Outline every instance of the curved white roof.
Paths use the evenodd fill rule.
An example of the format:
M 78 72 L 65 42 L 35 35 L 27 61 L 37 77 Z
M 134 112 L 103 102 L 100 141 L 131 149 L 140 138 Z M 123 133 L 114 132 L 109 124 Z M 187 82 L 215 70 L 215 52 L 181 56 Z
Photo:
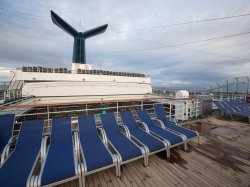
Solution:
M 176 96 L 177 99 L 180 99 L 189 98 L 189 92 L 186 90 L 180 90 L 178 91 L 177 91 L 175 96 Z

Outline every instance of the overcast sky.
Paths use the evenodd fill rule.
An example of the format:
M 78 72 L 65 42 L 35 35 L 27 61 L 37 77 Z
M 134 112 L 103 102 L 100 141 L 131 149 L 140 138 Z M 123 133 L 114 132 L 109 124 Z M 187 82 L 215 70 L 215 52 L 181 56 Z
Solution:
M 91 64 L 97 69 L 138 72 L 151 75 L 153 86 L 186 87 L 205 88 L 218 81 L 232 78 L 236 76 L 250 76 L 250 34 L 246 34 L 227 38 L 171 47 L 167 46 L 229 35 L 250 32 L 250 16 L 244 16 L 228 19 L 172 26 L 163 26 L 171 24 L 246 14 L 250 13 L 250 0 L 244 0 L 158 0 L 125 0 L 58 1 L 42 0 L 38 1 L 28 0 L 0 0 L 0 81 L 9 80 L 9 71 L 17 67 L 28 66 L 63 67 L 70 68 L 72 60 L 73 38 L 51 22 L 50 11 L 51 9 L 80 32 L 105 24 L 109 25 L 107 31 L 103 34 L 86 40 L 87 63 Z

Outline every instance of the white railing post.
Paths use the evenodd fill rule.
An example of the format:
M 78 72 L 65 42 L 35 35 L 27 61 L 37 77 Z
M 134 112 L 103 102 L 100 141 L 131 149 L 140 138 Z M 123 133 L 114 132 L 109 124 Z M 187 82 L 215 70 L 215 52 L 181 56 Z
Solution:
M 195 114 L 197 119 L 198 115 L 198 110 L 199 106 L 198 103 L 198 99 L 195 99 Z
M 184 120 L 188 119 L 188 113 L 189 115 L 188 107 L 189 109 L 189 104 L 187 100 L 184 100 L 185 106 L 184 105 L 185 109 L 185 111 L 184 109 L 186 116 L 185 114 L 185 119 Z
M 85 110 L 87 116 L 88 114 L 88 108 L 86 103 Z
M 195 115 L 196 109 L 196 99 L 192 99 L 192 119 Z
M 49 106 L 47 106 L 47 115 L 48 121 L 49 123 L 50 115 L 49 110 Z
M 117 115 L 116 113 L 117 120 L 118 118 L 119 114 L 118 116 L 119 110 L 119 103 L 117 101 L 116 105 L 117 104 L 116 106 L 117 110 L 116 109 Z
M 170 103 L 169 107 L 170 105 L 169 112 L 170 117 L 172 117 L 172 112 L 171 114 L 172 110 L 172 105 L 170 100 Z

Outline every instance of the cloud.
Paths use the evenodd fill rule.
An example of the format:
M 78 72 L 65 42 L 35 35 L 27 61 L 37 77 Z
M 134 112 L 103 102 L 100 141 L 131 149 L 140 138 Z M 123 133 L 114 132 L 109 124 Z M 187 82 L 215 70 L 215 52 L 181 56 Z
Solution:
M 11 74 L 11 70 L 13 73 L 14 69 L 10 70 L 12 69 L 7 69 L 4 67 L 0 67 L 0 81 L 1 79 L 0 85 L 4 82 L 8 82 L 12 76 L 13 74 L 12 72 Z
M 151 75 L 153 86 L 176 86 L 205 87 L 218 81 L 236 76 L 250 76 L 249 68 L 250 50 L 249 46 L 250 35 L 246 35 L 183 46 L 145 51 L 130 52 L 132 51 L 155 48 L 175 44 L 250 31 L 250 17 L 243 17 L 171 27 L 163 27 L 159 29 L 147 29 L 154 26 L 169 24 L 250 13 L 250 1 L 246 0 L 231 1 L 221 0 L 201 1 L 197 0 L 169 1 L 158 0 L 154 1 L 145 0 L 131 1 L 103 0 L 83 1 L 77 0 L 73 2 L 69 1 L 60 1 L 60 3 L 47 0 L 41 1 L 22 0 L 17 3 L 13 0 L 3 0 L 0 5 L 0 67 L 11 69 L 25 65 L 71 68 L 73 38 L 52 23 L 49 10 L 53 10 L 77 30 L 82 31 L 108 23 L 109 27 L 104 34 L 86 40 L 87 62 L 92 64 L 98 68 L 110 69 L 116 71 L 126 71 L 143 73 Z M 7 74 L 1 71 L 0 78 L 7 81 Z M 131 31 L 138 28 L 146 28 L 141 30 Z

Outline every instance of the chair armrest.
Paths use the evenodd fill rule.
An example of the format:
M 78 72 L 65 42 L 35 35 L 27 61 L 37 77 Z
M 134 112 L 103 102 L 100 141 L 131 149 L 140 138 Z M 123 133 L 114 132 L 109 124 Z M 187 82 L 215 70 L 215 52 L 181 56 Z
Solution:
M 5 147 L 4 147 L 1 157 L 0 166 L 3 164 L 8 157 L 10 153 L 10 147 L 15 145 L 17 141 L 17 136 L 12 136 L 9 140 Z
M 47 134 L 45 134 L 42 140 L 40 153 L 41 163 L 41 168 L 40 168 L 38 173 L 33 170 L 31 170 L 31 173 L 28 179 L 27 178 L 26 186 L 31 186 L 29 187 L 37 186 L 41 186 L 41 177 L 43 170 L 44 166 L 47 156 L 50 140 L 50 136 L 47 132 Z
M 128 128 L 124 125 L 119 125 L 119 128 L 122 133 L 127 137 L 130 139 L 131 139 L 131 135 Z
M 15 136 L 11 136 L 13 137 L 9 140 L 9 143 L 14 144 L 18 141 L 17 140 L 18 136 L 16 134 Z
M 177 125 L 177 120 L 174 118 L 170 116 L 168 117 L 170 122 L 175 123 L 173 124 Z
M 81 153 L 80 152 L 80 139 L 79 135 L 77 131 L 74 131 L 73 134 L 73 136 L 74 148 L 77 154 Z
M 149 129 L 146 123 L 144 122 L 137 122 L 139 127 L 148 133 L 149 133 Z
M 105 130 L 103 128 L 99 127 L 100 128 L 97 128 L 99 134 L 105 146 L 108 147 L 108 141 Z
M 73 141 L 74 153 L 74 157 L 75 173 L 76 175 L 80 175 L 88 170 L 87 169 L 87 168 L 85 160 L 83 154 L 83 152 L 80 141 L 79 131 L 75 130 L 74 129 L 72 133 L 73 135 Z M 40 186 L 39 184 L 38 186 Z
M 46 156 L 48 148 L 49 136 L 44 136 L 42 140 L 41 147 L 41 162 L 42 164 Z
M 152 118 L 153 122 L 157 122 L 153 124 L 155 124 L 156 125 L 164 129 L 165 129 L 165 125 L 164 124 L 161 120 L 157 119 L 153 119 Z

